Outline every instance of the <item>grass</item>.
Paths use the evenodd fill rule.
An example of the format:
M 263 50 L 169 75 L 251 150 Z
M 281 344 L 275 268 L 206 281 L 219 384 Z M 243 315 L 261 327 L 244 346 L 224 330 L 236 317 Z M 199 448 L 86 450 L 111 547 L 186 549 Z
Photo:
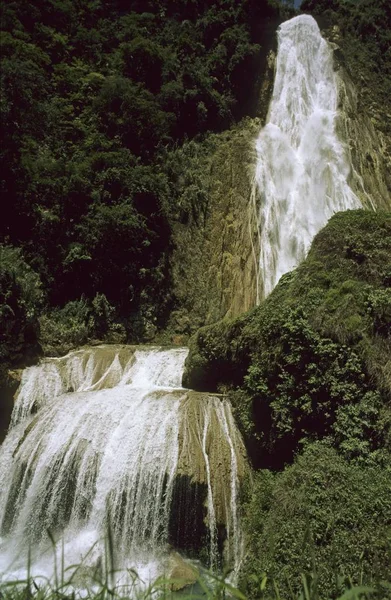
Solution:
M 160 577 L 143 589 L 139 589 L 139 577 L 134 573 L 133 586 L 111 586 L 110 581 L 110 575 L 115 575 L 108 572 L 109 578 L 105 581 L 96 581 L 89 587 L 84 588 L 82 592 L 72 590 L 72 580 L 59 581 L 54 584 L 43 578 L 37 578 L 29 577 L 24 580 L 5 582 L 0 587 L 0 600 L 74 600 L 81 598 L 88 600 L 147 600 L 151 599 L 168 600 L 217 600 L 230 599 L 247 600 L 246 596 L 238 589 L 227 582 L 224 578 L 215 576 L 209 572 L 204 572 L 197 580 L 196 584 L 179 591 L 172 591 L 173 586 L 184 584 L 184 580 Z M 337 600 L 368 600 L 380 597 L 375 589 L 367 586 L 347 586 L 346 590 Z M 302 588 L 301 593 L 289 596 L 290 600 L 318 600 L 319 596 L 316 584 L 316 578 L 310 575 L 302 574 Z M 259 599 L 270 600 L 288 600 L 285 596 L 281 596 L 277 583 L 263 575 L 259 579 Z M 391 592 L 391 584 L 383 584 L 383 587 Z
M 26 578 L 0 583 L 0 600 L 154 600 L 220 600 L 227 599 L 247 600 L 246 596 L 236 587 L 230 583 L 227 576 L 218 576 L 205 569 L 200 569 L 196 582 L 188 586 L 188 580 L 160 576 L 147 586 L 133 569 L 125 571 L 129 582 L 125 585 L 115 583 L 118 576 L 125 573 L 115 569 L 113 563 L 113 549 L 112 540 L 109 536 L 105 544 L 105 551 L 103 575 L 92 574 L 90 581 L 75 585 L 76 576 L 83 568 L 83 563 L 65 568 L 63 546 L 59 562 L 56 550 L 56 544 L 52 536 L 50 536 L 53 547 L 53 576 L 52 581 L 45 577 L 32 575 L 31 553 L 29 551 Z M 257 597 L 261 600 L 320 600 L 318 581 L 316 574 L 301 574 L 301 591 L 297 594 L 292 593 L 289 597 L 281 595 L 277 582 L 262 573 L 259 577 L 253 576 L 258 593 Z M 336 600 L 368 600 L 379 598 L 378 591 L 368 586 L 354 586 L 348 578 L 345 582 L 346 591 Z M 382 589 L 391 591 L 391 584 L 383 582 Z

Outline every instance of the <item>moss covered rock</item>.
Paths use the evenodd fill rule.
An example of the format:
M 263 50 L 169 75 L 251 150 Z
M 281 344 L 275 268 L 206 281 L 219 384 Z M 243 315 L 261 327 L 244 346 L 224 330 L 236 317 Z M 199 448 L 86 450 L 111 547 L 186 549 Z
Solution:
M 375 213 L 360 210 L 337 214 L 316 237 L 306 261 L 295 271 L 284 276 L 268 299 L 245 316 L 201 329 L 192 341 L 187 366 L 185 381 L 196 388 L 214 390 L 228 387 L 240 426 L 245 436 L 253 463 L 257 466 L 282 467 L 306 441 L 329 438 L 346 458 L 384 463 L 390 447 L 391 343 L 389 324 L 391 253 L 391 214 Z

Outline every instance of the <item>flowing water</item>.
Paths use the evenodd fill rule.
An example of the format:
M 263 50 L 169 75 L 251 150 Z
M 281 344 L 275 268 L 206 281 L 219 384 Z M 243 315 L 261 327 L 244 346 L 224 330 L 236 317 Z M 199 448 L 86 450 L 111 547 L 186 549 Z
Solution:
M 333 68 L 333 57 L 331 48 L 321 35 L 316 22 L 311 16 L 301 15 L 283 23 L 278 30 L 278 51 L 274 87 L 266 126 L 262 129 L 256 142 L 257 160 L 253 197 L 258 215 L 260 250 L 259 279 L 259 295 L 264 298 L 270 293 L 282 275 L 296 267 L 305 256 L 315 235 L 335 212 L 361 207 L 360 202 L 347 183 L 350 171 L 343 146 L 336 134 L 336 122 L 338 98 L 338 80 Z
M 23 577 L 29 559 L 33 573 L 53 578 L 54 566 L 50 537 L 60 541 L 58 556 L 62 571 L 82 562 L 84 573 L 105 572 L 106 542 L 110 540 L 110 557 L 118 571 L 117 580 L 127 583 L 124 568 L 135 568 L 146 583 L 167 569 L 167 559 L 175 552 L 202 557 L 215 570 L 223 561 L 237 572 L 244 549 L 237 506 L 240 481 L 246 469 L 245 452 L 227 400 L 216 395 L 202 394 L 181 388 L 182 372 L 188 350 L 122 346 L 102 346 L 75 351 L 63 358 L 49 359 L 24 371 L 7 437 L 0 450 L 0 581 Z M 277 70 L 268 120 L 257 141 L 258 159 L 254 187 L 257 197 L 260 250 L 260 295 L 267 296 L 283 274 L 296 266 L 304 257 L 313 238 L 335 212 L 361 205 L 347 184 L 350 169 L 335 130 L 338 95 L 337 77 L 333 70 L 332 53 L 311 16 L 299 16 L 281 25 L 278 34 Z
M 46 359 L 39 365 L 25 369 L 15 404 L 10 430 L 0 452 L 0 474 L 2 483 L 0 491 L 0 572 L 5 579 L 21 577 L 26 567 L 29 547 L 32 553 L 33 571 L 43 576 L 53 577 L 53 558 L 47 531 L 60 541 L 59 560 L 67 566 L 83 562 L 84 568 L 103 569 L 105 536 L 113 539 L 116 569 L 135 568 L 145 581 L 152 579 L 167 568 L 167 557 L 175 550 L 195 555 L 203 548 L 207 549 L 207 563 L 215 569 L 223 560 L 237 571 L 242 553 L 242 537 L 238 518 L 237 497 L 240 478 L 245 471 L 245 455 L 241 439 L 233 420 L 229 403 L 221 397 L 193 392 L 180 387 L 187 350 L 121 346 L 101 346 L 73 352 L 62 358 Z

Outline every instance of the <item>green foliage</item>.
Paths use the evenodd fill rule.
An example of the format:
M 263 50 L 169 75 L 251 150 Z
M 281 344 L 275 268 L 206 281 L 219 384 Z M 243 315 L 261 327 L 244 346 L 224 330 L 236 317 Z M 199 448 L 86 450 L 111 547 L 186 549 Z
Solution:
M 49 313 L 43 314 L 40 319 L 41 337 L 41 341 L 45 354 L 56 354 L 59 350 L 60 354 L 65 353 L 72 348 L 85 344 L 89 339 L 91 332 L 89 324 L 90 309 L 86 301 L 82 300 L 74 301 L 68 303 L 61 309 L 54 309 Z
M 171 228 L 174 220 L 199 219 L 207 212 L 207 189 L 195 168 L 197 150 L 192 141 L 179 148 L 188 138 L 228 127 L 248 109 L 247 97 L 256 97 L 255 75 L 262 37 L 262 24 L 279 15 L 279 7 L 269 5 L 268 1 L 154 2 L 109 3 L 100 1 L 86 3 L 17 1 L 2 3 L 1 38 L 1 121 L 3 134 L 1 191 L 8 204 L 0 225 L 0 239 L 23 249 L 24 256 L 40 275 L 50 307 L 62 307 L 84 296 L 90 303 L 97 294 L 104 294 L 122 319 L 126 320 L 128 333 L 138 330 L 136 338 L 143 338 L 144 321 L 163 324 L 172 302 L 170 295 L 169 259 L 171 250 Z M 189 155 L 195 158 L 182 181 L 179 172 Z M 260 19 L 255 29 L 253 17 Z
M 374 586 L 378 598 L 387 597 L 388 589 L 382 582 L 389 572 L 391 563 L 390 476 L 391 427 L 389 361 L 391 350 L 389 331 L 389 300 L 391 256 L 391 214 L 360 211 L 336 214 L 316 237 L 307 258 L 297 270 L 284 276 L 270 296 L 260 306 L 244 316 L 201 329 L 191 341 L 186 380 L 199 389 L 220 389 L 228 394 L 254 466 L 271 468 L 282 473 L 260 470 L 254 474 L 254 486 L 244 497 L 245 527 L 248 547 L 241 575 L 242 588 L 249 598 L 298 597 L 320 599 L 338 597 L 345 585 Z M 293 466 L 286 466 L 296 457 Z
M 306 315 L 296 309 L 288 309 L 286 313 L 274 314 L 267 321 L 262 332 L 262 344 L 245 376 L 245 384 L 248 394 L 252 398 L 251 409 L 257 432 L 262 433 L 263 443 L 271 454 L 276 453 L 281 461 L 284 456 L 288 459 L 299 443 L 308 440 L 332 436 L 336 446 L 348 458 L 369 459 L 373 452 L 376 457 L 380 458 L 378 451 L 383 447 L 389 425 L 383 422 L 384 430 L 378 425 L 384 401 L 379 393 L 375 391 L 362 363 L 356 353 L 347 346 L 338 344 L 318 334 L 310 325 Z
M 293 465 L 277 476 L 263 470 L 257 474 L 246 508 L 249 551 L 242 577 L 244 587 L 250 598 L 258 598 L 256 577 L 263 572 L 268 572 L 268 581 L 265 598 L 276 585 L 283 597 L 298 597 L 303 580 L 299 573 L 304 573 L 312 586 L 313 597 L 321 599 L 338 597 L 346 584 L 372 586 L 378 589 L 378 598 L 386 597 L 387 592 L 381 583 L 391 567 L 391 499 L 390 495 L 391 475 L 389 471 L 369 467 L 363 468 L 342 459 L 335 450 L 325 444 L 317 443 L 308 447 L 303 455 L 298 457 Z
M 172 222 L 178 221 L 185 224 L 195 223 L 201 226 L 207 215 L 209 194 L 211 161 L 217 142 L 213 136 L 209 136 L 203 143 L 191 141 L 186 142 L 179 147 L 167 152 L 161 156 L 170 186 L 170 197 L 175 198 L 175 202 L 171 202 L 166 209 Z
M 82 299 L 68 302 L 63 308 L 56 308 L 44 313 L 40 318 L 40 340 L 45 354 L 52 355 L 63 354 L 75 347 L 87 344 L 91 339 L 102 341 L 120 343 L 126 340 L 126 330 L 116 319 L 115 309 L 108 301 L 104 294 L 96 294 L 92 302 L 88 301 L 83 297 Z
M 113 322 L 114 314 L 114 309 L 109 303 L 105 295 L 103 294 L 97 294 L 92 302 L 92 312 L 93 326 L 96 336 L 101 339 L 108 333 L 110 326 Z
M 244 326 L 248 324 L 251 319 L 252 311 L 247 315 L 231 321 L 222 321 L 214 325 L 200 328 L 195 335 L 189 342 L 190 350 L 189 358 L 186 363 L 186 367 L 184 375 L 184 385 L 202 391 L 211 391 L 223 387 L 239 385 L 243 380 L 249 365 L 249 355 L 252 342 L 242 334 Z
M 368 311 L 373 320 L 373 325 L 375 333 L 388 338 L 391 334 L 391 288 L 386 289 L 382 289 L 371 292 L 368 297 Z
M 231 397 L 254 464 L 280 467 L 292 460 L 293 453 L 312 440 L 329 438 L 342 455 L 349 459 L 369 464 L 386 462 L 389 456 L 391 415 L 389 408 L 391 388 L 387 365 L 391 350 L 389 332 L 389 291 L 387 274 L 390 268 L 391 246 L 391 218 L 389 214 L 351 211 L 334 216 L 316 238 L 306 261 L 294 272 L 284 277 L 271 295 L 259 308 L 236 320 L 201 329 L 192 343 L 187 372 L 187 382 L 199 389 L 238 387 Z
M 21 358 L 22 352 L 27 352 L 29 348 L 35 345 L 38 333 L 38 327 L 37 316 L 43 302 L 43 295 L 41 283 L 38 274 L 25 262 L 21 250 L 13 247 L 0 245 L 0 358 L 2 362 L 11 362 Z
M 17 387 L 15 380 L 9 376 L 8 370 L 11 365 L 16 365 L 30 361 L 40 350 L 38 343 L 39 329 L 38 316 L 43 304 L 44 296 L 39 276 L 26 262 L 20 249 L 5 245 L 0 245 L 0 444 L 8 427 L 13 405 L 13 395 Z

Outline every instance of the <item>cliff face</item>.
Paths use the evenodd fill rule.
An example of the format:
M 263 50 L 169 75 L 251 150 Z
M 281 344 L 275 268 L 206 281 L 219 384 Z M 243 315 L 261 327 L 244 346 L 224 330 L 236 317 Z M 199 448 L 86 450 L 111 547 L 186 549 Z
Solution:
M 266 120 L 274 80 L 275 52 L 270 48 L 263 65 L 263 72 L 259 88 L 259 99 L 256 111 L 258 116 L 254 118 L 246 118 L 231 131 L 215 136 L 214 151 L 202 176 L 208 180 L 208 206 L 202 221 L 176 225 L 174 232 L 174 250 L 172 264 L 174 293 L 179 307 L 172 315 L 169 328 L 179 334 L 188 334 L 200 327 L 226 317 L 230 318 L 240 315 L 256 305 L 258 292 L 259 236 L 256 217 L 256 199 L 253 194 L 253 182 L 256 162 L 255 141 Z
M 360 199 L 364 207 L 369 208 L 390 210 L 391 206 L 391 167 L 390 138 L 376 129 L 370 117 L 360 102 L 360 96 L 346 70 L 340 69 L 341 83 L 340 91 L 341 113 L 337 123 L 341 138 L 346 141 L 347 150 L 352 168 L 350 186 Z
M 274 79 L 275 55 L 272 49 L 268 55 L 259 89 L 258 118 L 245 120 L 234 129 L 218 136 L 208 168 L 202 175 L 208 179 L 208 206 L 202 223 L 177 224 L 174 232 L 173 281 L 178 309 L 172 313 L 169 329 L 178 334 L 190 334 L 200 326 L 240 315 L 256 305 L 257 301 L 259 250 L 259 236 L 255 216 L 259 200 L 252 193 L 256 160 L 255 140 L 266 120 Z M 336 131 L 344 144 L 351 169 L 349 184 L 365 208 L 372 210 L 391 210 L 391 133 L 389 107 L 382 105 L 375 89 L 369 89 L 360 65 L 355 63 L 354 53 L 336 25 L 322 28 L 322 33 L 334 49 L 335 68 L 339 77 L 339 112 Z
M 202 325 L 212 323 L 224 317 L 234 317 L 248 310 L 256 304 L 256 279 L 259 250 L 258 235 L 254 210 L 251 200 L 252 182 L 255 160 L 254 139 L 260 127 L 260 121 L 256 119 L 247 121 L 232 132 L 220 136 L 214 153 L 210 161 L 209 170 L 203 175 L 209 179 L 208 207 L 203 222 L 187 224 L 177 224 L 174 232 L 173 283 L 179 309 L 173 312 L 171 319 L 171 328 L 178 333 L 190 333 Z
M 360 73 L 360 69 L 346 50 L 346 42 L 341 35 L 339 27 L 335 26 L 323 32 L 334 48 L 335 66 L 339 76 L 340 94 L 339 114 L 337 128 L 341 139 L 345 142 L 350 164 L 352 168 L 350 186 L 366 208 L 391 210 L 391 137 L 387 123 L 391 124 L 391 110 L 389 106 L 380 106 L 377 98 L 375 89 L 369 90 L 366 84 L 365 76 Z M 354 81 L 351 73 L 355 73 Z

